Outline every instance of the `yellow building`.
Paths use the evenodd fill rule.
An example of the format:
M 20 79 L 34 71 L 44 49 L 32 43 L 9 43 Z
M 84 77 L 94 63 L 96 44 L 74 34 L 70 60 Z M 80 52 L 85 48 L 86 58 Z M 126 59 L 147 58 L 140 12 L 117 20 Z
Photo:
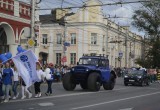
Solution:
M 42 60 L 49 63 L 52 62 L 59 65 L 62 64 L 61 60 L 64 55 L 68 56 L 67 57 L 67 60 L 66 65 L 75 65 L 79 58 L 84 54 L 104 54 L 109 56 L 110 64 L 111 66 L 116 67 L 126 67 L 124 66 L 130 67 L 135 65 L 134 63 L 134 59 L 141 57 L 141 43 L 142 37 L 135 34 L 130 31 L 129 32 L 129 27 L 124 27 L 117 24 L 107 19 L 104 19 L 103 13 L 102 12 L 101 7 L 87 7 L 84 9 L 79 9 L 75 14 L 68 16 L 67 13 L 70 13 L 69 10 L 53 10 L 51 14 L 47 15 L 41 15 L 40 18 L 41 25 L 40 28 L 40 41 L 39 55 Z M 102 3 L 97 0 L 91 0 L 86 3 L 88 5 L 98 5 Z M 67 48 L 64 48 L 63 43 L 66 42 L 70 43 L 70 46 L 67 46 Z M 64 27 L 61 21 L 66 21 L 65 25 Z M 119 55 L 123 57 L 119 59 Z

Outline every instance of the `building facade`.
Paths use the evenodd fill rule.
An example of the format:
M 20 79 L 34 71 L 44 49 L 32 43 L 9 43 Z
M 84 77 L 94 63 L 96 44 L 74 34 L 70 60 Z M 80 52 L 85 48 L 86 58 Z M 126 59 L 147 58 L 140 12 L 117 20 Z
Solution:
M 55 10 L 49 15 L 41 15 L 40 18 L 41 25 L 40 28 L 40 34 L 39 32 L 40 37 L 39 44 L 40 42 L 39 53 L 39 57 L 44 63 L 48 63 L 52 62 L 58 65 L 64 64 L 69 65 L 75 65 L 79 58 L 84 54 L 102 54 L 107 55 L 110 61 L 110 65 L 114 67 L 126 67 L 124 66 L 130 67 L 135 66 L 135 59 L 141 57 L 141 46 L 142 37 L 137 35 L 129 30 L 129 27 L 121 26 L 113 22 L 108 19 L 104 19 L 103 13 L 102 12 L 101 7 L 87 7 L 84 9 L 80 9 L 73 15 L 67 16 L 68 10 L 64 11 L 60 10 Z M 86 3 L 88 5 L 98 5 L 102 3 L 97 0 L 91 0 Z M 63 26 L 62 21 L 68 22 Z M 71 45 L 64 46 L 65 43 L 69 43 Z M 67 60 L 64 63 L 63 60 Z
M 16 55 L 17 50 L 17 46 L 22 42 L 27 42 L 27 40 L 28 39 L 24 38 L 21 37 L 24 36 L 24 31 L 26 28 L 30 28 L 30 20 L 31 16 L 30 9 L 31 9 L 29 4 L 23 3 L 25 2 L 21 2 L 14 0 L 0 0 L 0 54 L 5 53 L 10 51 L 13 55 Z M 25 40 L 23 39 L 27 39 Z

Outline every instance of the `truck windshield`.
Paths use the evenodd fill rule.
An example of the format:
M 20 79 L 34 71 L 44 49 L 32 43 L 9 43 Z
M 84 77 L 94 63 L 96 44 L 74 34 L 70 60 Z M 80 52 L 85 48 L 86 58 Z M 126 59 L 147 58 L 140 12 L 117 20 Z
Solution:
M 82 65 L 96 65 L 94 66 L 98 65 L 98 59 L 94 58 L 82 58 L 79 60 L 79 64 Z

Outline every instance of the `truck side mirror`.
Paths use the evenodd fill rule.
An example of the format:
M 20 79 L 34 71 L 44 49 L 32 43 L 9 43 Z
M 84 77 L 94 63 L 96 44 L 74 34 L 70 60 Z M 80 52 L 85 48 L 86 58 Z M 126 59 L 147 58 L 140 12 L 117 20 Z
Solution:
M 79 62 L 77 62 L 77 65 L 79 65 Z

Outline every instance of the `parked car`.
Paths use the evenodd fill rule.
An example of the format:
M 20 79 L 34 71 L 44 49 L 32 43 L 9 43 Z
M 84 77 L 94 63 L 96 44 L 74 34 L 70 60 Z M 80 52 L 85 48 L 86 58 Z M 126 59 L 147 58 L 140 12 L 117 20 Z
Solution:
M 150 83 L 149 78 L 149 77 L 146 71 L 144 70 L 131 70 L 133 71 L 128 71 L 128 75 L 127 73 L 124 77 L 124 85 L 127 86 L 129 85 L 127 84 L 137 85 L 144 86 L 145 85 L 149 85 L 149 81 Z
M 109 68 L 109 62 L 108 57 L 102 56 L 101 55 L 99 56 L 84 55 L 84 56 L 80 58 L 77 66 L 72 67 L 70 72 L 66 73 L 63 78 L 63 86 L 65 90 L 70 91 L 74 90 L 76 86 L 76 85 L 80 84 L 81 88 L 84 89 L 89 89 L 91 91 L 99 91 L 101 86 L 103 85 L 103 88 L 106 90 L 112 90 L 114 87 L 116 79 L 116 75 L 114 71 Z

